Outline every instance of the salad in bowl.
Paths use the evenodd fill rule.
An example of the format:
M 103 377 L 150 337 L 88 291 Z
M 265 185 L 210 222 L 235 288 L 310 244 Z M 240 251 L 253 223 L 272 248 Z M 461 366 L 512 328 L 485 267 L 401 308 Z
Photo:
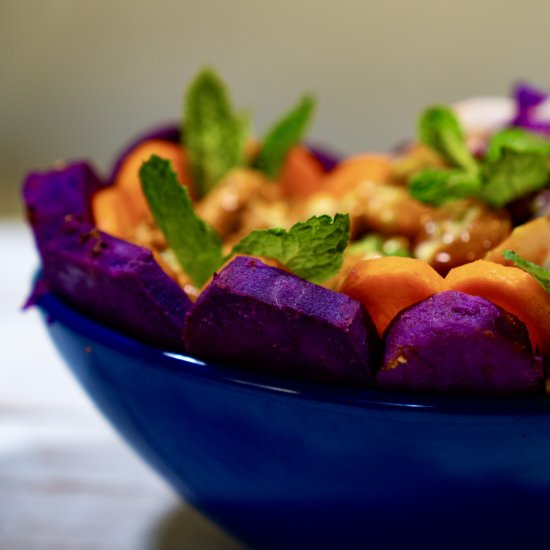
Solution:
M 38 289 L 47 289 L 91 317 L 146 342 L 207 360 L 322 382 L 405 391 L 490 395 L 542 394 L 550 342 L 550 275 L 545 267 L 549 254 L 550 221 L 547 215 L 550 146 L 546 124 L 535 120 L 534 108 L 545 96 L 526 86 L 518 86 L 516 115 L 507 121 L 500 114 L 472 129 L 475 105 L 433 106 L 420 115 L 417 139 L 391 153 L 364 153 L 341 159 L 302 144 L 316 101 L 306 95 L 260 139 L 251 136 L 249 116 L 236 111 L 219 76 L 206 69 L 191 84 L 185 97 L 183 124 L 154 130 L 139 138 L 119 157 L 109 178 L 101 178 L 86 161 L 58 165 L 49 171 L 28 174 L 22 192 L 43 264 Z

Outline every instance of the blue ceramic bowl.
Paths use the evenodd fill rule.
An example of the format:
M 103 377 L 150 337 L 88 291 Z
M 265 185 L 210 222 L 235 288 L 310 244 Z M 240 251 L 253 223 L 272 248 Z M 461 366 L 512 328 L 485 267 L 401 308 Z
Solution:
M 70 368 L 105 415 L 132 446 L 188 500 L 233 535 L 255 548 L 281 548 L 414 547 L 456 548 L 521 544 L 524 548 L 548 539 L 547 522 L 550 510 L 550 400 L 482 400 L 390 394 L 293 381 L 205 363 L 192 358 L 149 347 L 87 319 L 49 294 L 39 300 L 49 332 Z

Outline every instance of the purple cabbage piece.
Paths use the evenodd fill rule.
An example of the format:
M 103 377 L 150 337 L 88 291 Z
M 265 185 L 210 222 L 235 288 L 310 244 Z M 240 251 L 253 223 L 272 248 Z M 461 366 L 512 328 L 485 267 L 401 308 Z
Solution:
M 375 354 L 378 348 L 378 336 L 372 322 L 359 303 L 347 296 L 310 283 L 280 269 L 268 266 L 256 259 L 248 257 L 237 257 L 217 275 L 188 312 L 184 332 L 188 352 L 205 359 L 272 373 L 322 381 L 369 386 L 372 382 L 372 370 L 376 359 Z
M 514 88 L 513 94 L 518 104 L 519 108 L 525 111 L 535 107 L 543 102 L 547 98 L 548 94 L 525 82 L 518 82 Z
M 377 376 L 377 384 L 381 389 L 414 390 L 434 392 L 506 395 L 517 394 L 529 394 L 542 391 L 544 373 L 541 362 L 533 357 L 528 331 L 523 323 L 514 316 L 485 299 L 456 291 L 446 291 L 437 294 L 412 306 L 400 313 L 388 328 L 385 334 L 383 365 Z
M 337 154 L 322 146 L 316 145 L 308 145 L 308 149 L 317 159 L 325 172 L 331 172 L 339 164 L 341 156 Z
M 513 96 L 516 102 L 516 112 L 514 117 L 510 123 L 511 126 L 516 126 L 524 128 L 533 132 L 545 135 L 550 134 L 550 121 L 545 121 L 537 120 L 537 108 L 550 96 L 547 93 L 524 82 L 520 82 L 513 88 Z
M 103 185 L 89 164 L 80 162 L 50 172 L 29 174 L 22 189 L 28 215 L 42 260 L 42 279 L 37 285 L 43 292 L 46 287 L 84 313 L 99 321 L 145 341 L 173 349 L 183 349 L 182 335 L 185 315 L 192 303 L 177 283 L 164 273 L 149 250 L 110 236 L 94 228 L 90 197 Z M 34 292 L 31 300 L 37 296 Z

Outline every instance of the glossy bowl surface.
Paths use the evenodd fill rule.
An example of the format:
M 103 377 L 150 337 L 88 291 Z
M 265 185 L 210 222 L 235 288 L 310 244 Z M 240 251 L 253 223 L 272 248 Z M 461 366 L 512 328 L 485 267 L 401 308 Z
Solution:
M 49 294 L 37 301 L 53 340 L 77 378 L 123 437 L 183 496 L 220 525 L 253 548 L 289 548 L 410 547 L 457 548 L 519 544 L 523 547 L 548 540 L 547 522 L 550 511 L 550 399 L 495 400 L 391 394 L 281 379 L 228 367 L 214 365 L 147 346 L 91 321 Z

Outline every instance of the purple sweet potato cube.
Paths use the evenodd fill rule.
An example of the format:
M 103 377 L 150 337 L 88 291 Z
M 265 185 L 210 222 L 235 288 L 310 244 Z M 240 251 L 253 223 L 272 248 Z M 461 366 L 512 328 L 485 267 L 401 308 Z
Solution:
M 426 391 L 435 392 L 504 395 L 537 393 L 542 390 L 543 370 L 541 362 L 533 357 L 528 331 L 519 319 L 486 299 L 456 291 L 446 291 L 434 295 L 406 309 L 395 318 L 384 335 L 384 351 L 382 368 L 377 375 L 377 385 L 385 389 Z
M 88 225 L 68 220 L 59 234 L 44 245 L 43 276 L 50 290 L 81 311 L 97 320 L 146 342 L 172 349 L 183 349 L 183 330 L 185 315 L 192 303 L 178 284 L 164 273 L 149 250 L 103 233 Z
M 217 275 L 188 312 L 184 332 L 187 351 L 205 359 L 273 373 L 330 382 L 368 386 L 372 381 L 372 374 L 378 343 L 378 336 L 371 320 L 358 302 L 344 295 L 308 282 L 280 269 L 268 266 L 256 259 L 248 257 L 237 257 Z
M 42 286 L 47 288 L 84 313 L 99 321 L 144 341 L 174 349 L 183 349 L 183 327 L 185 316 L 191 302 L 181 288 L 160 267 L 149 250 L 110 236 L 94 228 L 91 200 L 93 194 L 104 186 L 88 163 L 80 162 L 44 173 L 31 173 L 25 180 L 23 193 L 28 215 L 42 260 Z
M 43 243 L 60 231 L 67 216 L 86 223 L 93 224 L 93 215 L 91 205 L 91 199 L 94 193 L 105 185 L 87 162 L 77 162 L 45 172 L 34 172 L 27 175 L 23 184 L 23 197 L 27 212 L 27 216 L 33 228 L 39 251 L 41 251 Z

